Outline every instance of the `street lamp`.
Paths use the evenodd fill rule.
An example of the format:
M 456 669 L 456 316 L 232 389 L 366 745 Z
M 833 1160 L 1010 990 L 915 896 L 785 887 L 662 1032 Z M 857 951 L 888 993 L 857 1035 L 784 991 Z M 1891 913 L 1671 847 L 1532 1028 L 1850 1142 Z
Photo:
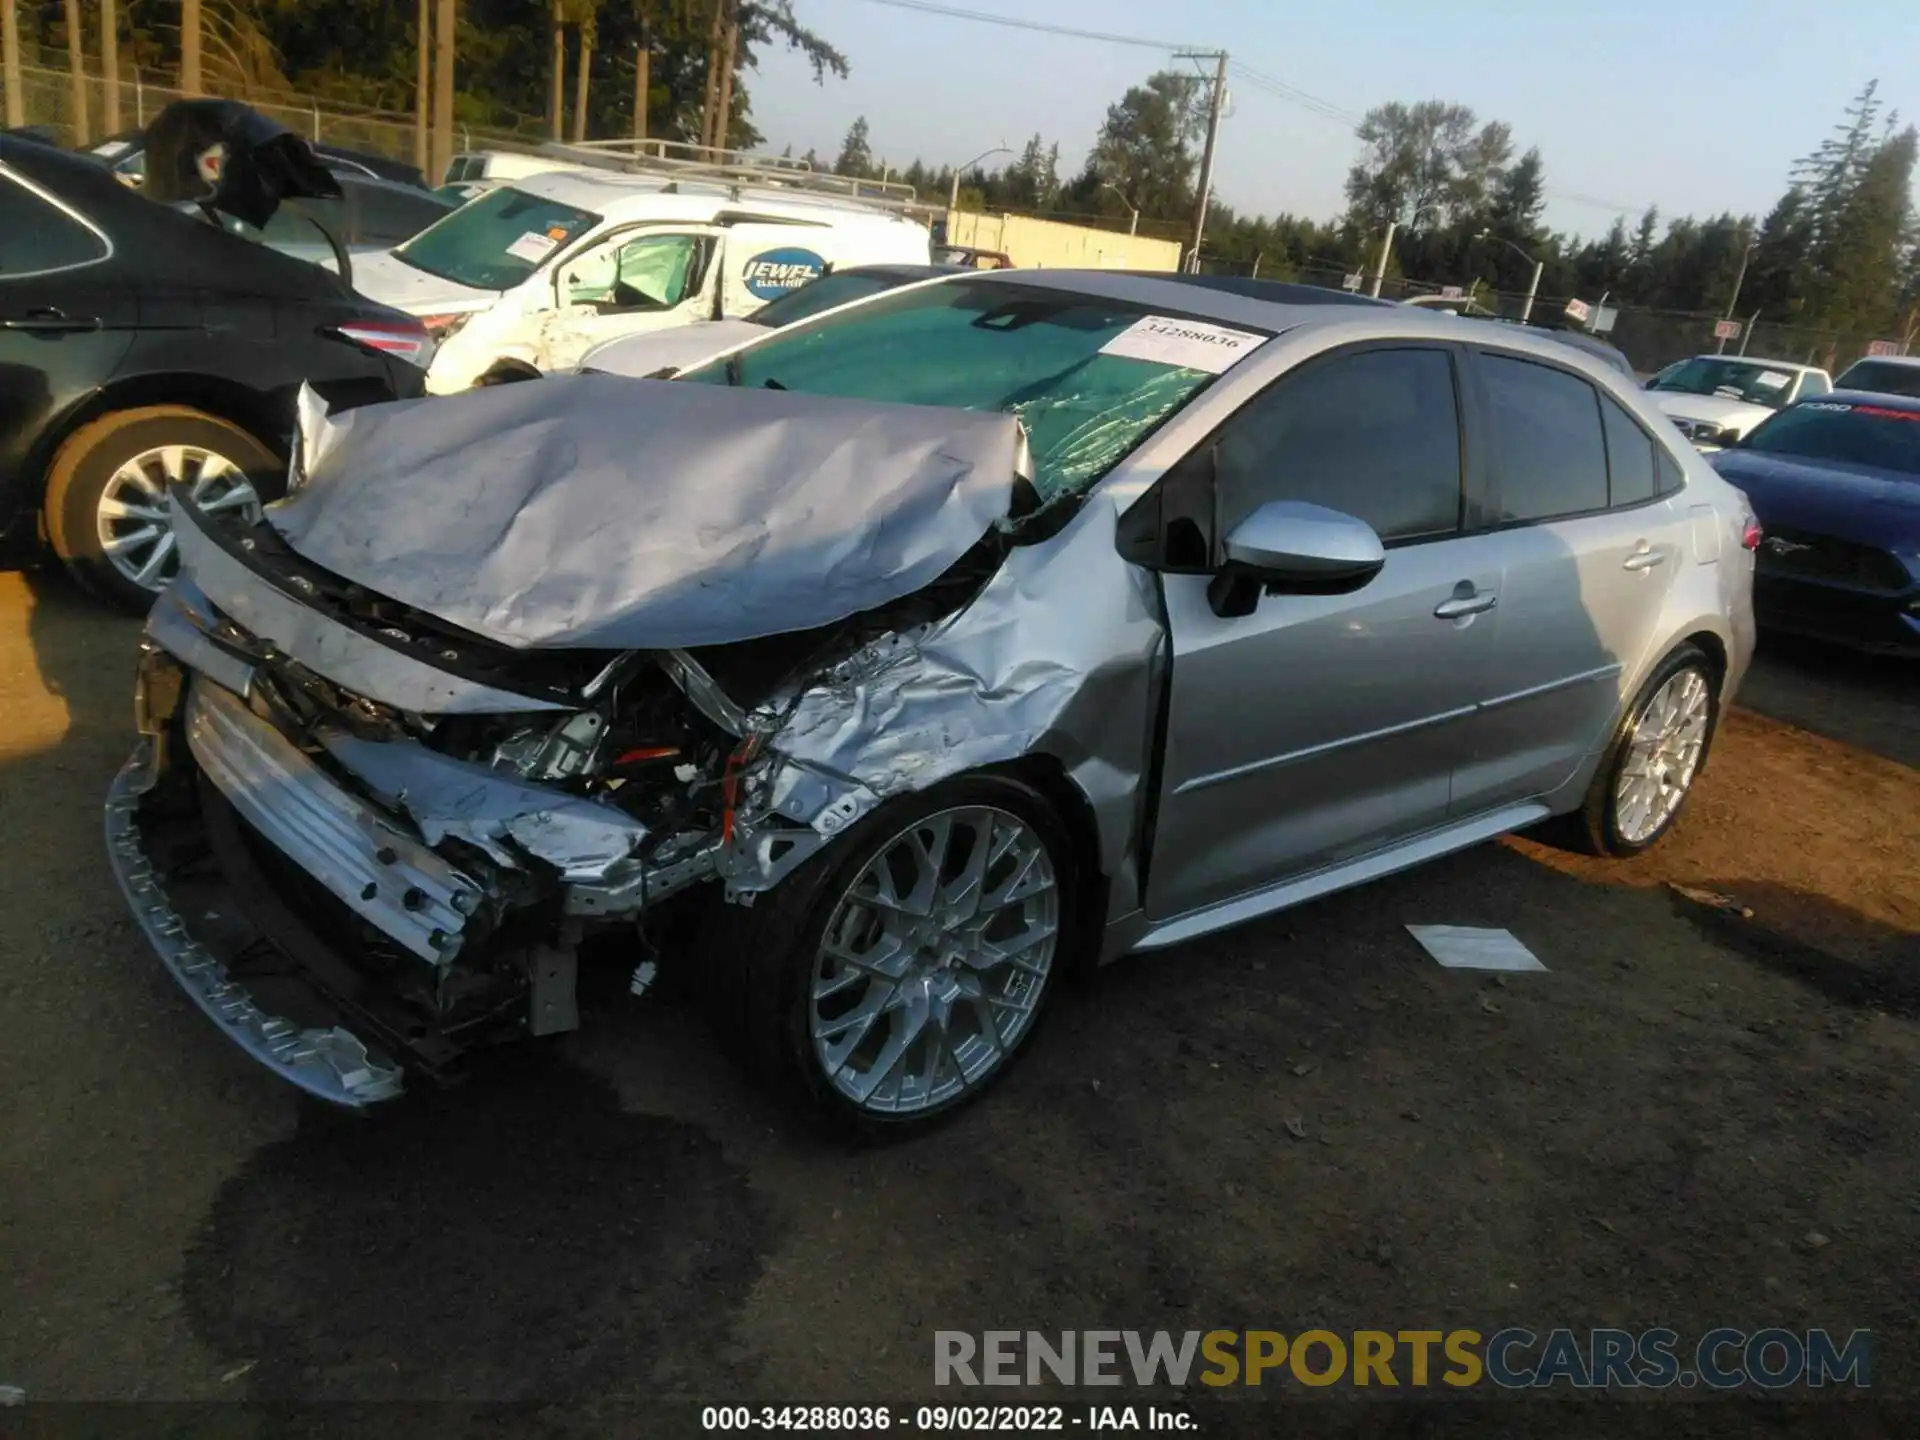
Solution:
M 1397 217 L 1390 223 L 1384 239 L 1369 294 L 1374 298 L 1379 297 L 1394 238 L 1402 223 Z M 1431 204 L 1417 208 L 1404 222 L 1410 229 L 1420 217 L 1432 210 Z
M 1123 192 L 1116 186 L 1110 182 L 1102 182 L 1102 187 L 1113 192 L 1130 212 L 1130 222 L 1129 233 L 1130 237 L 1137 234 L 1137 224 L 1140 212 L 1126 198 Z
M 1756 238 L 1745 246 L 1733 289 L 1724 318 L 1729 320 L 1733 318 L 1741 291 L 1751 255 L 1758 242 Z M 1723 335 L 1717 338 L 1716 354 L 1723 354 L 1727 338 Z M 1741 353 L 1745 350 L 1744 344 Z
M 948 208 L 950 212 L 957 210 L 958 193 L 961 175 L 984 159 L 1000 154 L 1012 154 L 1012 151 L 1003 145 L 987 150 L 953 171 Z
M 1520 321 L 1524 324 L 1530 320 L 1545 262 L 1539 260 L 1513 242 L 1492 234 L 1488 229 L 1477 234 L 1476 239 L 1495 239 L 1534 266 Z

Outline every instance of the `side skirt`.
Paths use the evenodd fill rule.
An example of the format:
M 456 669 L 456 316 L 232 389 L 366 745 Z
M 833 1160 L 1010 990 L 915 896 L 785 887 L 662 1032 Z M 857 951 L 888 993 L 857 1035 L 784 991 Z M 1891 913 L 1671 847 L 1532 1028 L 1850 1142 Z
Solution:
M 1131 950 L 1153 950 L 1179 944 L 1295 906 L 1318 897 L 1400 871 L 1543 820 L 1553 813 L 1545 803 L 1532 802 L 1512 806 L 1422 834 L 1369 854 L 1315 871 L 1170 919 L 1155 921 L 1138 914 L 1122 918 L 1109 927 L 1103 958 L 1112 959 Z

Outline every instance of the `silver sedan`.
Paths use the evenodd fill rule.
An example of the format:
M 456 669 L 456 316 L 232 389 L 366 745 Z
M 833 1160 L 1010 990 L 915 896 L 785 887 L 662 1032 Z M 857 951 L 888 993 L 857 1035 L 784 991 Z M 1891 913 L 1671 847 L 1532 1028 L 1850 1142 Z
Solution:
M 866 1130 L 924 1123 L 981 1094 L 1024 1051 L 1069 967 L 1181 943 L 1544 820 L 1594 852 L 1629 856 L 1657 842 L 1679 815 L 1751 654 L 1752 514 L 1628 379 L 1548 337 L 1290 286 L 1220 288 L 1168 278 L 1024 270 L 919 283 L 775 332 L 665 381 L 563 376 L 328 419 L 308 407 L 290 497 L 238 532 L 174 496 L 184 575 L 153 612 L 137 702 L 145 737 L 109 797 L 109 847 L 135 913 L 186 990 L 266 1066 L 328 1100 L 360 1106 L 397 1094 L 406 1071 L 446 1074 L 485 1040 L 573 1028 L 580 965 L 619 964 L 643 991 L 661 964 L 689 969 L 728 1043 L 819 1117 Z

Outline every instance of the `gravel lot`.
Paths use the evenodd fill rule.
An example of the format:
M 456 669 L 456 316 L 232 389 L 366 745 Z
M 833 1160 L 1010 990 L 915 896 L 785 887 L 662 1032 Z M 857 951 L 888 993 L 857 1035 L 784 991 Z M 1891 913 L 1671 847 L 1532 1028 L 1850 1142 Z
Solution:
M 26 1388 L 29 1403 L 0 1417 L 46 1419 L 56 1401 L 528 1401 L 501 1433 L 603 1433 L 644 1397 L 821 1402 L 929 1399 L 933 1329 L 953 1329 L 1670 1326 L 1690 1337 L 1719 1324 L 1874 1329 L 1879 1394 L 1915 1397 L 1920 1361 L 1915 1282 L 1920 1246 L 1920 667 L 1795 649 L 1766 653 L 1679 830 L 1654 856 L 1610 867 L 1513 839 L 1152 959 L 1128 960 L 1062 996 L 1037 1049 L 992 1100 L 929 1138 L 872 1152 L 825 1148 L 734 1075 L 686 1007 L 674 1001 L 615 1003 L 556 1046 L 500 1055 L 477 1082 L 359 1121 L 303 1104 L 219 1040 L 162 975 L 123 914 L 101 853 L 99 799 L 129 743 L 133 622 L 109 618 L 48 576 L 0 575 L 0 1379 Z M 1290 1393 L 1288 1422 L 1354 1424 L 1357 1433 L 1476 1433 L 1488 1412 L 1472 1402 L 1356 1414 L 1353 1393 L 1266 1390 L 1200 1409 L 1210 1429 L 1241 1428 Z M 1551 970 L 1504 979 L 1441 970 L 1402 931 L 1409 921 L 1510 926 Z M 1859 1404 L 1815 1418 L 1775 1406 L 1763 1418 L 1854 1431 L 1902 1423 Z M 1634 1422 L 1700 1426 L 1728 1412 L 1671 1397 L 1630 1407 Z M 1506 1426 L 1559 1434 L 1564 1406 L 1496 1396 Z M 1671 884 L 1736 896 L 1751 919 L 1686 900 Z M 436 1424 L 500 1424 L 455 1408 L 432 1411 Z

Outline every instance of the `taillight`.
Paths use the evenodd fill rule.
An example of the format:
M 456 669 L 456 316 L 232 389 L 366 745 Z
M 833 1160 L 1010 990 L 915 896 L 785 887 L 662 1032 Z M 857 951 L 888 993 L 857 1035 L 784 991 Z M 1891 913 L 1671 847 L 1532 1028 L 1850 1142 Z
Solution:
M 419 322 L 436 341 L 443 341 L 460 328 L 472 317 L 473 312 L 459 312 L 454 313 L 419 316 Z
M 412 317 L 358 319 L 333 327 L 333 333 L 372 350 L 397 357 L 423 369 L 427 366 L 434 342 L 426 326 L 419 320 Z
M 1741 543 L 1743 548 L 1749 551 L 1757 551 L 1763 537 L 1763 530 L 1757 519 L 1749 516 L 1746 521 L 1742 534 Z

